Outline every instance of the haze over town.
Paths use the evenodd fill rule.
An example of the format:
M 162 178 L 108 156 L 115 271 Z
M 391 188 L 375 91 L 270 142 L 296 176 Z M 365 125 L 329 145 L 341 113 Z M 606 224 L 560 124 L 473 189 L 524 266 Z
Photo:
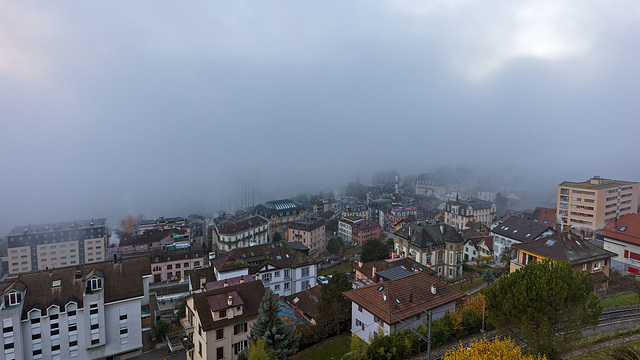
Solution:
M 0 234 L 6 234 L 13 226 L 99 217 L 117 219 L 140 212 L 148 218 L 202 213 L 208 216 L 216 209 L 221 184 L 237 169 L 260 169 L 262 201 L 330 190 L 338 192 L 357 177 L 366 184 L 377 170 L 395 169 L 405 176 L 447 167 L 470 167 L 487 177 L 520 179 L 524 188 L 553 203 L 558 184 L 564 180 L 582 181 L 594 175 L 637 182 L 640 176 L 634 145 L 637 141 L 639 104 L 632 90 L 638 87 L 639 64 L 640 4 L 634 1 L 557 3 L 550 1 L 500 2 L 491 6 L 479 1 L 422 3 L 417 1 L 304 3 L 194 3 L 187 6 L 170 2 L 135 4 L 51 4 L 24 1 L 2 3 L 0 14 L 0 203 Z

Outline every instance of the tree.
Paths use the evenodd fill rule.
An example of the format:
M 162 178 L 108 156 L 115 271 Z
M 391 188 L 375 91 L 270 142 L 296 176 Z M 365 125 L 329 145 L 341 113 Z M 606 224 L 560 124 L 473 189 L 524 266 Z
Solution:
M 361 257 L 361 261 L 366 262 L 381 260 L 389 258 L 389 250 L 387 245 L 382 241 L 378 239 L 373 239 L 366 242 L 365 243 L 362 249 Z
M 482 278 L 482 280 L 488 283 L 491 283 L 495 281 L 495 278 L 493 274 L 490 269 L 487 269 L 483 274 L 481 278 Z
M 326 225 L 326 230 L 334 232 L 337 232 L 338 230 L 338 220 L 336 219 L 332 219 L 328 221 Z
M 276 231 L 273 235 L 272 243 L 273 242 L 277 242 L 282 240 L 282 237 L 280 233 Z
M 143 217 L 141 214 L 135 217 L 129 215 L 125 218 L 121 220 L 119 229 L 121 233 L 126 235 L 130 234 L 134 231 L 136 224 L 137 226 L 138 221 L 143 219 Z
M 537 353 L 542 353 L 551 359 L 559 359 L 581 335 L 583 329 L 597 325 L 602 308 L 598 299 L 593 293 L 593 281 L 590 275 L 573 269 L 570 264 L 551 260 L 546 260 L 541 262 L 531 263 L 506 276 L 501 277 L 499 281 L 485 291 L 488 318 L 498 329 L 512 333 L 523 340 L 528 350 Z
M 249 349 L 248 356 L 248 360 L 269 360 L 276 359 L 275 353 L 273 349 L 267 346 L 265 339 L 259 338 Z
M 442 360 L 464 360 L 468 359 L 483 360 L 543 360 L 547 358 L 543 355 L 522 354 L 520 347 L 516 346 L 513 340 L 509 338 L 503 339 L 498 337 L 492 340 L 488 340 L 485 338 L 473 340 L 466 346 L 461 345 L 457 348 L 449 349 Z
M 352 289 L 351 283 L 343 273 L 339 273 L 331 277 L 326 284 L 321 287 L 321 294 L 318 301 L 318 310 L 319 314 L 318 321 L 318 325 L 324 327 L 329 335 L 337 334 L 349 328 L 351 317 L 351 302 L 341 294 Z
M 340 252 L 342 243 L 339 237 L 334 237 L 329 240 L 329 241 L 327 245 L 327 251 L 328 251 L 333 254 L 338 255 Z
M 250 338 L 252 343 L 256 343 L 258 339 L 262 338 L 265 342 L 265 345 L 274 349 L 276 357 L 281 360 L 287 359 L 287 357 L 296 353 L 300 335 L 295 333 L 295 329 L 294 325 L 286 323 L 278 314 L 280 306 L 277 297 L 270 288 L 265 294 L 261 301 L 259 308 L 259 313 L 256 321 L 251 329 Z

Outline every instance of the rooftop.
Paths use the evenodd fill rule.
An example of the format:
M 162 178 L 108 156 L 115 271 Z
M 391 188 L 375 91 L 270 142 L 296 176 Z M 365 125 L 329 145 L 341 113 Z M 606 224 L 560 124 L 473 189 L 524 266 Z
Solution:
M 251 275 L 256 273 L 267 264 L 269 264 L 277 268 L 296 268 L 304 266 L 316 264 L 318 262 L 301 251 L 296 250 L 286 242 L 281 241 L 279 242 L 234 249 L 228 253 L 216 258 L 212 262 L 213 266 L 220 272 L 230 271 L 237 269 L 248 268 Z
M 601 232 L 601 235 L 606 238 L 610 238 L 640 246 L 640 214 L 629 214 L 619 218 L 617 221 L 609 221 Z
M 422 249 L 434 246 L 444 246 L 446 242 L 459 243 L 463 243 L 464 240 L 460 234 L 452 226 L 445 224 L 426 225 L 406 224 L 393 234 L 403 239 L 408 240 L 411 245 Z
M 89 229 L 95 227 L 103 227 L 106 223 L 107 218 L 98 218 L 100 219 L 79 220 L 55 223 L 17 226 L 12 229 L 8 236 L 28 234 L 36 234 L 57 231 L 63 231 L 83 229 Z
M 492 233 L 507 237 L 522 242 L 528 242 L 534 240 L 546 231 L 554 229 L 549 225 L 541 224 L 521 217 L 512 215 L 505 219 L 491 230 Z
M 564 187 L 568 187 L 589 189 L 596 190 L 609 188 L 628 185 L 638 184 L 637 182 L 633 182 L 601 178 L 596 176 L 586 181 L 580 182 L 575 182 L 565 181 L 558 185 Z
M 581 239 L 578 235 L 568 232 L 557 233 L 531 242 L 513 245 L 514 248 L 545 258 L 554 259 L 571 263 L 573 265 L 600 259 L 604 259 L 618 256 L 614 253 L 600 248 L 586 240 Z
M 230 220 L 221 222 L 220 224 L 216 224 L 217 229 L 220 234 L 230 235 L 235 234 L 246 231 L 250 229 L 266 225 L 268 224 L 268 221 L 260 216 L 256 215 L 251 217 L 244 219 L 236 221 Z

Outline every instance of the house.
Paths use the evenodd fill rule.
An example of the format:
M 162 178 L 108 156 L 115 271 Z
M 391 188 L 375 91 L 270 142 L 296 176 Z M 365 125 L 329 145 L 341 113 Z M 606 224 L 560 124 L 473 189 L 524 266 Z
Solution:
M 483 236 L 479 243 L 478 243 L 477 247 L 479 254 L 480 257 L 490 257 L 488 256 L 494 257 L 493 243 L 494 237 L 492 236 Z
M 307 210 L 302 206 L 289 199 L 282 199 L 284 200 L 268 201 L 263 204 L 259 204 L 255 208 L 256 213 L 269 221 L 268 234 L 268 239 L 273 239 L 274 234 L 277 232 L 285 239 L 288 235 L 287 229 L 290 223 L 296 220 L 303 219 L 307 214 Z
M 270 289 L 279 296 L 291 295 L 317 285 L 317 272 L 318 262 L 304 252 L 296 250 L 287 242 L 282 241 L 274 243 L 235 249 L 228 253 L 216 257 L 212 262 L 216 279 L 219 281 L 243 275 L 249 275 L 261 280 L 266 290 Z
M 203 256 L 203 250 L 200 243 L 193 243 L 189 244 L 184 243 L 180 244 L 172 244 L 164 246 L 163 250 L 154 251 L 150 253 L 151 262 L 152 280 L 151 282 L 156 283 L 163 281 L 177 281 L 187 277 L 190 271 L 203 267 L 209 266 L 208 259 Z
M 530 218 L 531 221 L 545 225 L 549 226 L 555 229 L 556 224 L 555 219 L 556 213 L 556 209 L 554 208 L 536 207 L 532 214 Z
M 432 224 L 424 222 L 421 224 L 410 224 L 406 225 L 394 233 L 394 249 L 398 256 L 402 257 L 406 256 L 414 259 L 419 263 L 429 267 L 436 271 L 437 275 L 450 279 L 454 279 L 462 275 L 462 258 L 464 241 L 462 237 L 454 227 L 446 224 Z
M 133 258 L 64 267 L 22 274 L 11 280 L 0 283 L 0 293 L 1 301 L 0 314 L 3 330 L 4 348 L 0 355 L 0 359 L 96 359 L 115 358 L 126 359 L 141 355 L 142 351 L 143 318 L 150 315 L 142 311 L 149 308 L 149 288 L 150 266 L 148 257 L 143 256 Z
M 269 224 L 268 220 L 258 215 L 248 215 L 239 217 L 233 216 L 229 217 L 223 216 L 219 217 L 214 220 L 214 228 L 212 234 L 213 245 L 219 250 L 225 250 L 229 251 L 236 248 L 258 245 L 268 243 L 267 235 Z
M 595 176 L 589 180 L 581 182 L 575 182 L 565 181 L 558 185 L 556 221 L 565 229 L 573 228 L 585 230 L 587 236 L 592 236 L 598 230 L 602 229 L 608 223 L 616 218 L 638 212 L 639 183 L 626 181 L 607 179 Z
M 409 275 L 417 271 L 424 272 L 430 275 L 434 275 L 435 271 L 428 267 L 415 261 L 414 259 L 406 257 L 396 257 L 394 253 L 394 257 L 395 258 L 364 263 L 361 261 L 354 263 L 355 279 L 356 280 L 368 279 L 376 283 L 384 280 L 380 277 L 380 272 L 396 268 L 401 268 L 407 271 Z
M 297 242 L 302 244 L 307 247 L 312 257 L 317 257 L 326 247 L 325 243 L 326 237 L 325 226 L 325 222 L 322 218 L 316 217 L 308 217 L 303 219 L 293 221 L 289 226 L 288 235 L 289 242 Z
M 478 223 L 489 226 L 494 219 L 496 214 L 495 204 L 485 201 L 477 199 L 462 200 L 457 198 L 456 200 L 450 200 L 446 202 L 445 219 L 445 223 L 452 226 L 458 230 L 465 230 L 469 228 L 469 222 Z
M 604 243 L 604 249 L 617 254 L 616 259 L 612 260 L 611 266 L 616 270 L 624 274 L 635 274 L 640 273 L 640 214 L 630 214 L 621 217 L 608 223 L 601 232 Z
M 363 245 L 366 241 L 379 238 L 381 235 L 381 228 L 379 224 L 367 219 L 362 220 L 357 222 L 352 225 L 352 241 L 359 245 Z
M 242 276 L 223 280 L 219 280 L 205 285 L 205 291 L 192 294 L 186 301 L 186 317 L 180 320 L 185 333 L 193 345 L 187 351 L 187 360 L 202 360 L 206 359 L 229 360 L 237 359 L 239 354 L 248 348 L 248 343 L 251 326 L 255 323 L 259 312 L 260 303 L 265 293 L 263 283 L 249 276 Z
M 569 231 L 565 232 L 557 233 L 529 242 L 514 244 L 513 248 L 517 250 L 517 255 L 515 259 L 511 260 L 510 269 L 510 273 L 516 271 L 529 263 L 540 261 L 546 259 L 551 259 L 570 263 L 574 269 L 586 272 L 593 277 L 594 283 L 594 294 L 599 295 L 607 292 L 611 262 L 611 258 L 617 256 L 615 253 L 598 247 L 577 235 Z
M 480 242 L 483 238 L 482 236 L 474 236 L 476 237 L 471 237 L 465 240 L 464 244 L 463 259 L 465 262 L 474 260 L 478 257 L 482 257 L 479 254 L 479 250 L 478 246 Z
M 318 304 L 321 293 L 320 284 L 284 298 L 286 302 L 293 307 L 293 311 L 297 312 L 301 315 L 310 323 L 315 326 L 316 320 L 319 314 L 318 308 Z
M 107 233 L 106 224 L 106 218 L 77 221 L 71 221 L 49 224 L 17 226 L 7 235 L 8 271 L 10 275 L 50 268 L 105 261 L 106 252 Z
M 461 299 L 466 295 L 436 278 L 419 271 L 411 275 L 392 280 L 357 288 L 343 293 L 346 298 L 352 302 L 351 333 L 367 342 L 380 335 L 388 335 L 407 328 L 415 328 L 427 322 L 431 311 L 434 320 L 444 316 L 446 312 L 455 310 L 457 300 Z
M 518 244 L 528 242 L 550 235 L 556 231 L 551 226 L 538 223 L 532 221 L 518 216 L 510 216 L 492 228 L 491 234 L 494 238 L 493 245 L 495 259 L 498 261 L 503 252 L 514 244 Z

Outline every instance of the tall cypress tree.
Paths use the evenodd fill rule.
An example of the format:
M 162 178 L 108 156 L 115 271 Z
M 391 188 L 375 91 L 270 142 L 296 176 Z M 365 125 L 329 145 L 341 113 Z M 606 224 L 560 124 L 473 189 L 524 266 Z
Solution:
M 255 344 L 259 338 L 264 339 L 267 346 L 273 348 L 279 360 L 285 360 L 291 355 L 295 354 L 297 350 L 300 334 L 294 334 L 295 328 L 293 324 L 288 324 L 278 316 L 279 309 L 279 305 L 277 297 L 270 289 L 265 294 L 260 304 L 258 317 L 251 329 L 250 340 Z

